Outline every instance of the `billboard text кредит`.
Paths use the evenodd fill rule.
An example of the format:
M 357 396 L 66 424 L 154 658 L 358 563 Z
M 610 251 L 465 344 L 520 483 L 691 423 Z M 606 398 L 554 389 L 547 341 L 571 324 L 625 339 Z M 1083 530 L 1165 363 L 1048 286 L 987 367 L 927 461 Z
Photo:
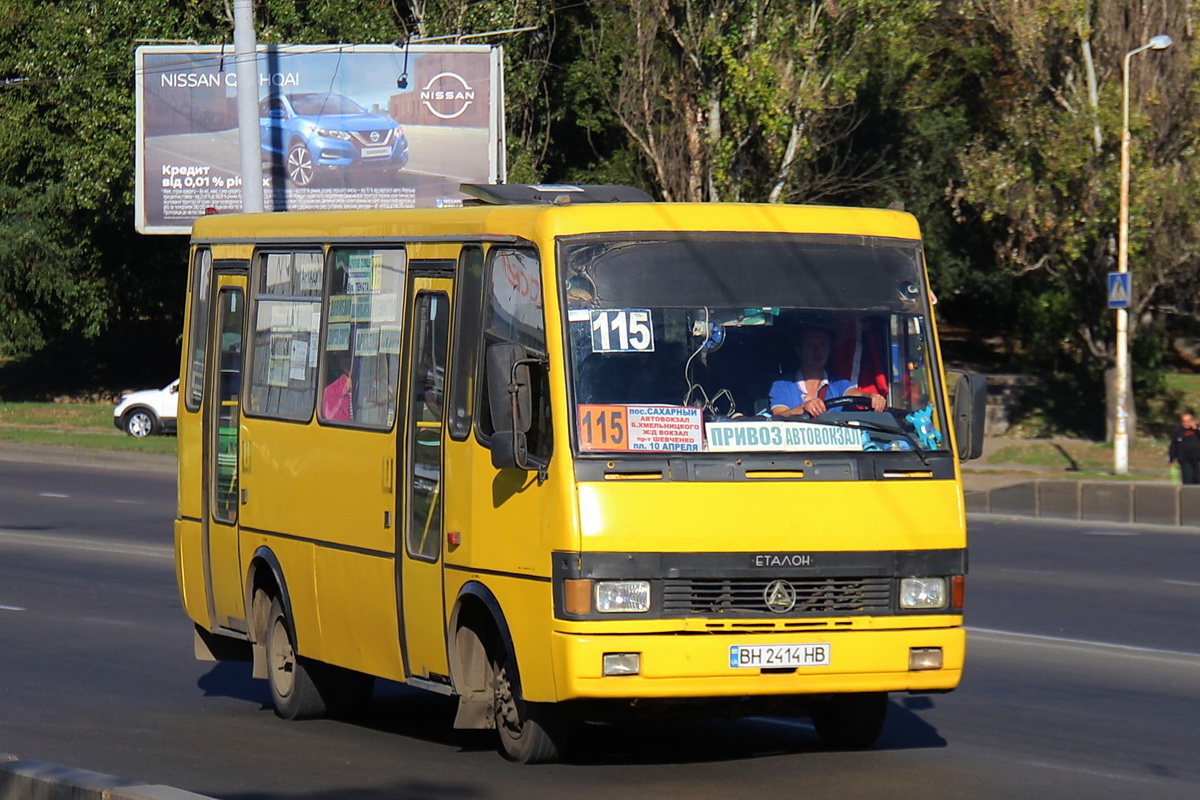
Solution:
M 483 45 L 412 46 L 407 49 L 380 45 L 298 46 L 259 47 L 257 88 L 265 211 L 461 205 L 460 183 L 495 183 L 505 178 L 501 49 Z M 136 50 L 137 102 L 137 229 L 144 233 L 188 233 L 193 220 L 212 209 L 224 213 L 242 211 L 236 68 L 232 51 L 214 46 L 150 46 Z

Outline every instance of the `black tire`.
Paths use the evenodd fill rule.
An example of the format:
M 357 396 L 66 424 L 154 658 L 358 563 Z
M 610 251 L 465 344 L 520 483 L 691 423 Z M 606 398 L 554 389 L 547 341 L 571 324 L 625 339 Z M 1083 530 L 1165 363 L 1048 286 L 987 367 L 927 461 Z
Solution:
M 136 438 L 143 438 L 159 434 L 162 428 L 161 423 L 154 412 L 146 408 L 141 407 L 128 410 L 122 417 L 122 429 L 129 435 Z
M 313 676 L 324 666 L 300 657 L 296 652 L 290 624 L 280 598 L 275 598 L 272 602 L 267 622 L 265 640 L 270 691 L 276 714 L 283 719 L 294 720 L 317 718 L 325 715 L 327 710 L 325 701 Z
M 309 149 L 303 142 L 296 142 L 289 147 L 286 158 L 285 168 L 290 181 L 298 187 L 306 187 L 312 184 L 316 176 L 316 168 Z
M 818 735 L 826 746 L 833 749 L 848 750 L 868 748 L 877 740 L 883 729 L 888 709 L 888 697 L 886 692 L 874 693 L 836 694 L 814 701 L 811 711 L 811 720 Z
M 571 718 L 556 704 L 527 703 L 521 696 L 515 665 L 506 652 L 498 658 L 493 657 L 493 668 L 495 719 L 502 755 L 515 762 L 525 764 L 549 763 L 558 761 L 564 753 L 571 730 Z

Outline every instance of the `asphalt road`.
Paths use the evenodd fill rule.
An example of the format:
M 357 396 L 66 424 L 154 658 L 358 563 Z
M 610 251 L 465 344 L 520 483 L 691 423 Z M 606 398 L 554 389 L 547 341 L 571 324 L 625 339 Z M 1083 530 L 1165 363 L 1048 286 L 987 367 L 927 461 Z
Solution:
M 986 518 L 972 519 L 968 666 L 961 690 L 947 696 L 893 697 L 889 722 L 877 747 L 865 753 L 825 753 L 805 721 L 767 719 L 670 722 L 590 730 L 573 762 L 543 767 L 513 767 L 495 753 L 491 734 L 452 731 L 453 705 L 445 699 L 389 684 L 379 688 L 371 714 L 355 722 L 282 723 L 271 713 L 265 682 L 250 680 L 248 666 L 204 664 L 192 659 L 190 626 L 178 606 L 170 548 L 175 486 L 171 473 L 0 461 L 0 751 L 239 800 L 367 798 L 505 798 L 525 796 L 708 798 L 893 798 L 919 795 L 983 798 L 1193 798 L 1200 795 L 1200 622 L 1200 533 Z

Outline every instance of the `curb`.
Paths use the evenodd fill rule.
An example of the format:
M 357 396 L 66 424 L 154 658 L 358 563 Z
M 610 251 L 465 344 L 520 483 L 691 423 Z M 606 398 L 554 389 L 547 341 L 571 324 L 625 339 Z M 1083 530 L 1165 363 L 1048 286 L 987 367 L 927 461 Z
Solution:
M 10 754 L 0 753 L 0 800 L 213 800 L 206 796 L 167 786 L 145 784 L 114 776 L 77 769 L 47 762 L 20 759 Z
M 1062 520 L 1106 522 L 1200 528 L 1200 486 L 1177 486 L 1156 482 L 1134 482 L 1051 480 L 1030 480 L 1002 487 L 966 492 L 966 512 Z

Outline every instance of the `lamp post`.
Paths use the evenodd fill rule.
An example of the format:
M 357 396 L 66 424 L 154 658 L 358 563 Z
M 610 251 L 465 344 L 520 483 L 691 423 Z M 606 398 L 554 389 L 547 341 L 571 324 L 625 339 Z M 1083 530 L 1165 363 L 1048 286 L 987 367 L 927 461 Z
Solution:
M 1126 53 L 1123 59 L 1122 79 L 1123 99 L 1123 116 L 1121 138 L 1118 250 L 1118 273 L 1128 273 L 1128 209 L 1130 161 L 1129 98 L 1129 72 L 1132 57 L 1149 49 L 1162 50 L 1172 45 L 1172 39 L 1166 35 L 1159 35 L 1150 39 L 1148 43 Z M 1130 375 L 1128 341 L 1128 307 L 1116 308 L 1115 380 L 1116 384 L 1114 437 L 1114 473 L 1123 475 L 1128 473 L 1128 452 L 1129 440 L 1128 419 Z
M 236 74 L 238 88 L 236 102 L 240 146 L 239 159 L 242 182 L 243 213 L 262 212 L 264 208 L 262 161 L 258 103 L 258 86 L 259 80 L 256 36 L 253 19 L 253 0 L 234 0 L 234 29 Z

